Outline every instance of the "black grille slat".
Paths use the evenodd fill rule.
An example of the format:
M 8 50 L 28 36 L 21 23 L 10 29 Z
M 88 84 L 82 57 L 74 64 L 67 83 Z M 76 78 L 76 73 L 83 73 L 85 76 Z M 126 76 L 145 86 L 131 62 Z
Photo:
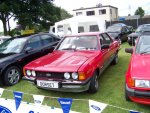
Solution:
M 64 73 L 54 72 L 36 72 L 36 77 L 41 78 L 51 78 L 60 79 L 64 79 Z

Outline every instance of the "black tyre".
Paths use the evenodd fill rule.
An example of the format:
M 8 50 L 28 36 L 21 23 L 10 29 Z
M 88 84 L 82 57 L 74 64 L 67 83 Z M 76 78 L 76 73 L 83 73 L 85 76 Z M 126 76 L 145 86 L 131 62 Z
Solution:
M 117 53 L 114 58 L 112 62 L 113 65 L 117 64 L 119 59 L 118 54 L 119 53 Z
M 127 101 L 131 101 L 127 93 L 126 88 L 125 89 L 125 100 Z
M 8 68 L 7 68 L 4 73 L 4 84 L 8 86 L 10 86 L 14 85 L 19 82 L 19 81 L 21 77 L 21 72 L 19 68 L 15 66 L 13 66 Z
M 98 78 L 98 74 L 95 72 L 94 71 L 93 77 L 92 77 L 90 85 L 88 91 L 90 93 L 96 93 L 98 91 L 99 85 Z

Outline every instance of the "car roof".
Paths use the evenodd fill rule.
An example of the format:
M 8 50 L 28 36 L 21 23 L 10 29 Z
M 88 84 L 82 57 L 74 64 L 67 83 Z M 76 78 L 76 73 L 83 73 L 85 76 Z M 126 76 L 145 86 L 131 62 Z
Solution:
M 64 37 L 69 37 L 78 36 L 82 36 L 86 35 L 87 36 L 94 35 L 98 35 L 103 33 L 107 33 L 105 32 L 85 32 L 83 33 L 79 33 L 75 34 L 67 35 Z
M 142 33 L 141 36 L 145 35 L 149 35 L 150 37 L 150 31 L 146 31 Z
M 143 25 L 138 25 L 141 26 L 148 25 L 149 27 L 150 24 L 141 24 Z
M 116 23 L 111 26 L 128 26 L 126 24 L 122 23 Z
M 52 35 L 53 36 L 58 38 L 58 37 L 50 33 L 33 33 L 31 34 L 27 34 L 18 36 L 12 37 L 15 38 L 31 38 L 33 36 L 44 34 Z

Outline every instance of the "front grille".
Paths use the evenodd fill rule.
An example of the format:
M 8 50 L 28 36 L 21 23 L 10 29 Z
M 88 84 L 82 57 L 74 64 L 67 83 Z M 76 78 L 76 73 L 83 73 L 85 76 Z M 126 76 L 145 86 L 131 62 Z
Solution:
M 64 73 L 54 72 L 36 72 L 36 77 L 39 78 L 47 78 L 60 79 L 64 79 Z

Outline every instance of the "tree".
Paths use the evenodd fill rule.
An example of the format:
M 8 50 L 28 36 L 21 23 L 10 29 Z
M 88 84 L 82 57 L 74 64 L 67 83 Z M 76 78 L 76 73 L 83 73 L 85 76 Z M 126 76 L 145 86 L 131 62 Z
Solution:
M 12 13 L 12 9 L 10 8 L 12 8 L 10 4 L 11 4 L 11 1 L 7 0 L 1 0 L 0 3 L 0 19 L 2 22 L 3 23 L 4 35 L 7 35 L 7 21 L 9 24 L 9 19 L 11 18 L 13 14 Z M 9 26 L 9 25 L 8 24 L 8 26 Z
M 145 11 L 141 8 L 143 7 L 137 7 L 139 8 L 135 11 L 135 15 L 140 15 L 140 17 L 143 17 L 145 15 Z
M 27 25 L 30 28 L 36 26 L 42 26 L 47 28 L 45 29 L 49 29 L 49 26 L 58 21 L 61 19 L 60 8 L 55 6 L 54 5 L 52 1 L 54 0 L 0 0 L 0 20 L 2 21 L 4 30 L 4 35 L 6 35 L 8 34 L 7 27 L 7 22 L 9 27 L 9 19 L 12 17 L 14 17 L 22 27 L 24 29 L 25 29 Z
M 61 8 L 61 18 L 62 20 L 68 18 L 72 17 L 73 16 L 66 11 L 66 10 Z

